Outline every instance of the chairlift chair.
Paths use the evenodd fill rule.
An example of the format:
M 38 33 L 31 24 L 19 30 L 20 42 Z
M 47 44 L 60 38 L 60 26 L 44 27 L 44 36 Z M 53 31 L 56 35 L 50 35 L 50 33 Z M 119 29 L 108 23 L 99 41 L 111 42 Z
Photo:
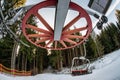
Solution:
M 80 56 L 82 57 L 74 57 L 72 61 L 71 72 L 71 74 L 75 76 L 76 75 L 82 75 L 91 73 L 92 71 L 89 69 L 90 63 L 89 59 L 84 58 L 86 57 Z

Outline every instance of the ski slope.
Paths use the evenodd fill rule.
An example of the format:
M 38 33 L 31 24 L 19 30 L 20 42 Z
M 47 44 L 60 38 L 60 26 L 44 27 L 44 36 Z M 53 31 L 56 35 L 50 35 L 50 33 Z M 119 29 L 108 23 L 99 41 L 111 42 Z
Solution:
M 1 73 L 0 74 L 0 80 L 120 80 L 120 50 L 116 50 L 118 51 L 115 51 L 111 53 L 96 61 L 91 64 L 91 66 L 93 66 L 96 68 L 92 71 L 94 72 L 91 74 L 77 76 L 73 76 L 69 74 L 55 74 L 49 73 L 39 74 L 35 76 L 19 77 L 21 76 L 12 76 Z

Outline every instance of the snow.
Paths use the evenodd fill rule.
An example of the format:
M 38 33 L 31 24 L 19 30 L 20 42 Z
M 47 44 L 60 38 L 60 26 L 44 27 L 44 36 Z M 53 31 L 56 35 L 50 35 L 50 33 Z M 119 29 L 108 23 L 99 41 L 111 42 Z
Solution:
M 0 80 L 120 80 L 120 67 L 119 69 L 120 63 L 120 50 L 116 50 L 118 51 L 114 51 L 114 52 L 104 56 L 103 58 L 99 59 L 92 63 L 91 64 L 92 67 L 94 67 L 94 69 L 92 73 L 90 74 L 83 75 L 77 76 L 73 76 L 70 74 L 55 74 L 49 73 L 39 74 L 35 76 L 26 76 L 28 77 L 22 76 L 24 77 L 18 76 L 13 76 L 1 73 L 0 76 Z

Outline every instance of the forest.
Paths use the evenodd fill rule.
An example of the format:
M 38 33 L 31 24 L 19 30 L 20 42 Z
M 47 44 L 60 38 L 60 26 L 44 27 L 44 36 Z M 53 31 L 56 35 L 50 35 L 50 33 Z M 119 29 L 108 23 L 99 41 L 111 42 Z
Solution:
M 15 23 L 14 25 L 10 25 L 10 28 L 18 35 L 20 39 L 30 46 L 31 47 L 28 47 L 19 43 L 14 40 L 10 34 L 4 32 L 3 36 L 4 37 L 0 39 L 0 63 L 9 68 L 14 69 L 21 71 L 23 70 L 28 71 L 32 71 L 34 74 L 43 73 L 45 69 L 46 69 L 50 66 L 51 66 L 53 70 L 57 70 L 59 71 L 63 68 L 67 67 L 70 68 L 72 63 L 72 59 L 75 57 L 83 56 L 85 52 L 84 47 L 85 45 L 86 53 L 86 57 L 92 61 L 96 60 L 96 59 L 100 58 L 105 55 L 118 49 L 120 49 L 120 10 L 116 10 L 115 16 L 116 14 L 117 19 L 116 23 L 107 23 L 107 25 L 103 26 L 103 28 L 101 31 L 101 33 L 97 34 L 94 36 L 91 34 L 89 38 L 82 44 L 73 48 L 64 50 L 48 50 L 38 47 L 35 46 L 27 41 L 20 30 L 20 25 L 21 21 L 20 20 L 16 22 Z M 26 0 L 4 0 L 4 15 L 7 15 L 9 10 L 12 8 L 23 6 L 25 4 Z M 36 25 L 36 22 L 32 21 L 35 19 L 31 17 L 30 22 L 31 23 L 35 25 Z M 79 35 L 81 34 L 79 33 L 78 33 Z M 1 26 L 0 29 L 1 31 Z

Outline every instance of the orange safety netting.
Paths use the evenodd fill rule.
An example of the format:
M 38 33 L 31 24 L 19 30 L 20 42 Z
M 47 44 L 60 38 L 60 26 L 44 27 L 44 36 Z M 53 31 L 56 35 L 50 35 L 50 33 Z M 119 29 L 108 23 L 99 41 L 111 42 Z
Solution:
M 20 71 L 11 69 L 6 67 L 1 64 L 0 65 L 0 72 L 1 72 L 14 75 L 19 76 L 30 76 L 31 75 L 31 71 Z

